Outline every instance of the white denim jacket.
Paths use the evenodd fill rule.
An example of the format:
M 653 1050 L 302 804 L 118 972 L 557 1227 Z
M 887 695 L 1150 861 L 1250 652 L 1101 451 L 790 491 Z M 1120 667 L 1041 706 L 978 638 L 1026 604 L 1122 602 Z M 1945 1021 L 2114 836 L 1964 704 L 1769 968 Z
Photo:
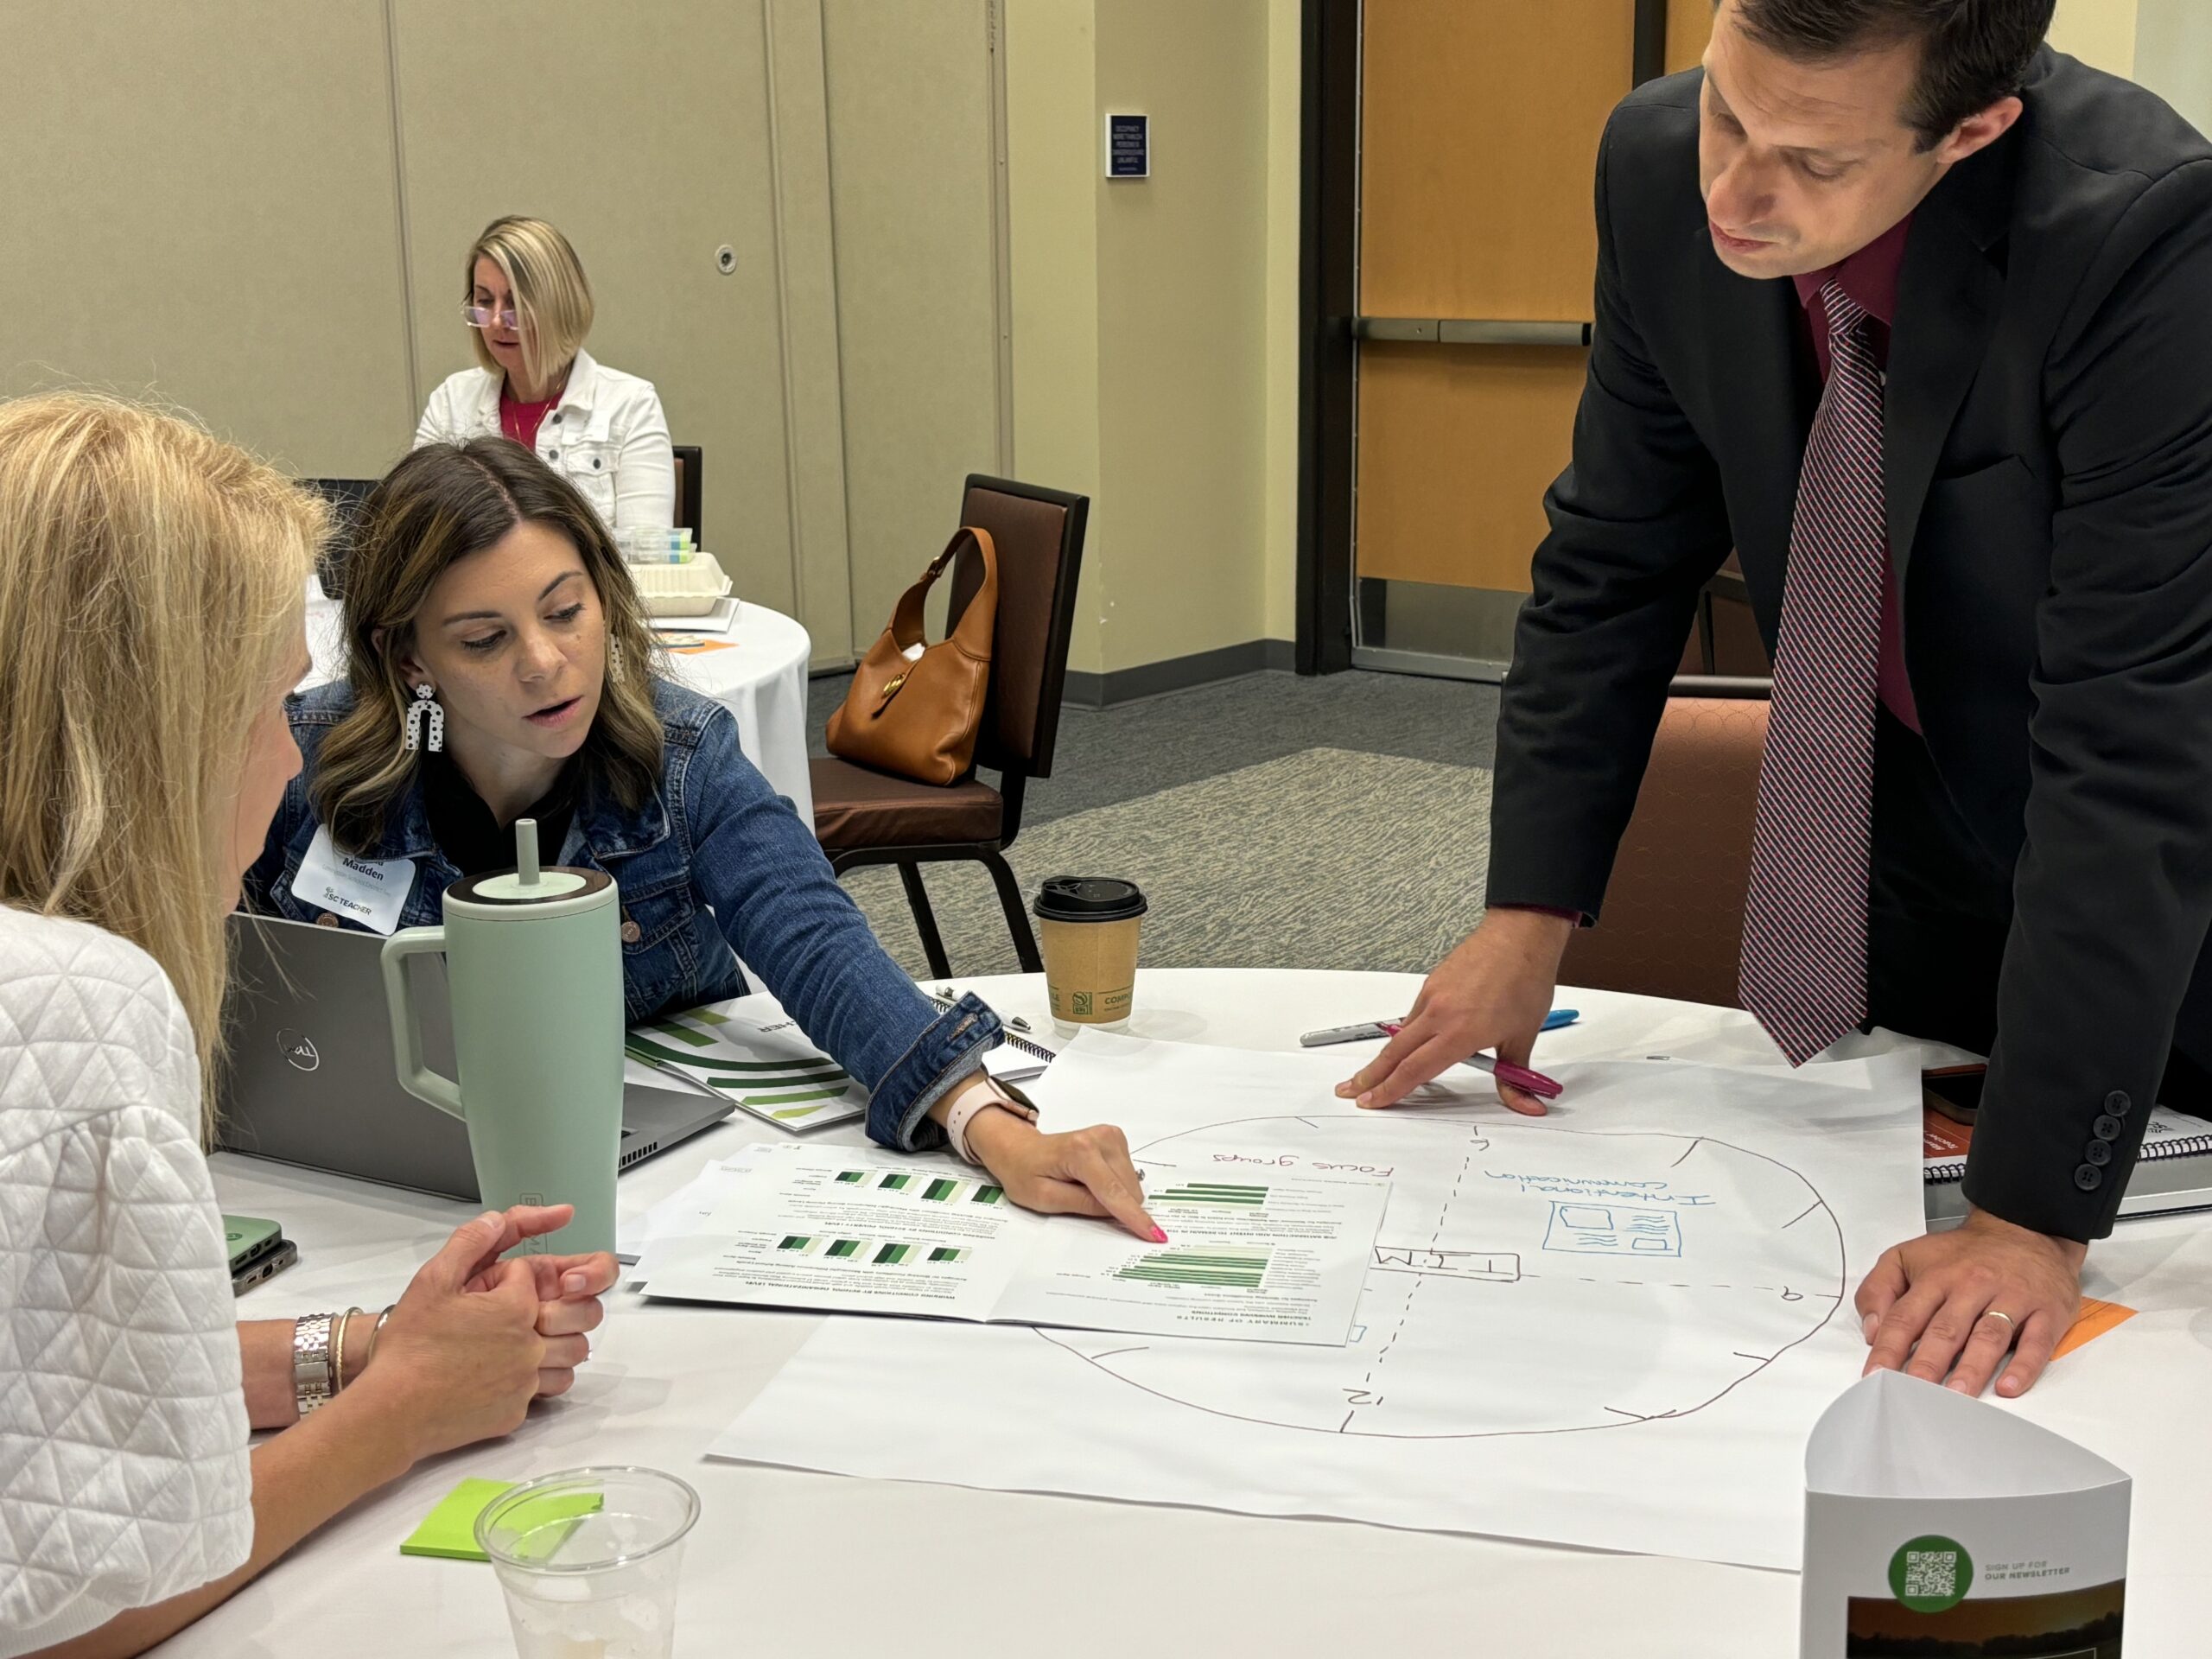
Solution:
M 671 527 L 675 512 L 674 458 L 666 420 L 654 386 L 646 380 L 601 365 L 580 349 L 572 363 L 560 403 L 540 423 L 535 453 L 569 479 L 612 528 Z M 432 392 L 415 436 L 415 448 L 433 442 L 464 443 L 478 437 L 499 435 L 501 377 L 478 366 L 453 374 Z

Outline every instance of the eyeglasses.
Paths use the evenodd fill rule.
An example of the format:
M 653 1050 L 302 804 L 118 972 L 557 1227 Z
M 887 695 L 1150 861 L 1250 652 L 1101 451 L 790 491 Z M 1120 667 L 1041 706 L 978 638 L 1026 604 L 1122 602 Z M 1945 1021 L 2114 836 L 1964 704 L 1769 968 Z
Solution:
M 512 304 L 502 309 L 464 302 L 462 315 L 468 326 L 480 329 L 497 326 L 512 330 L 518 328 L 518 325 L 517 312 Z

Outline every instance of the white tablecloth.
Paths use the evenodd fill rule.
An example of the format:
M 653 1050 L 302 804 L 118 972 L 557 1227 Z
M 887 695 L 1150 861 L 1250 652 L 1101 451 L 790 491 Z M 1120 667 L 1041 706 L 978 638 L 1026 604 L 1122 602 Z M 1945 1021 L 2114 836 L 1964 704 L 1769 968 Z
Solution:
M 1032 1651 L 1071 1656 L 1491 1654 L 1528 1659 L 1617 1654 L 1643 1659 L 1779 1659 L 1796 1651 L 1797 1580 L 1789 1573 L 1363 1526 L 855 1479 L 703 1461 L 702 1452 L 816 1326 L 814 1316 L 652 1304 L 620 1292 L 575 1392 L 504 1443 L 472 1448 L 422 1468 L 359 1506 L 164 1651 L 218 1656 L 493 1655 L 510 1650 L 498 1586 L 483 1567 L 400 1556 L 397 1542 L 460 1478 L 517 1478 L 589 1463 L 640 1463 L 680 1473 L 704 1500 L 684 1560 L 678 1654 L 961 1656 Z M 2212 1489 L 2212 1438 L 2200 1429 L 2212 1388 L 2212 1234 L 2199 1217 L 2129 1222 L 2090 1255 L 2087 1289 L 2142 1310 L 2138 1317 L 2061 1363 L 2017 1408 L 2111 1459 L 2135 1476 L 2127 1646 L 2147 1658 L 2201 1652 L 2212 1605 L 2212 1567 L 2200 1546 L 2203 1492 Z M 301 1264 L 243 1300 L 242 1317 L 274 1318 L 390 1300 L 467 1207 L 219 1154 L 215 1183 L 226 1210 L 278 1218 L 302 1249 Z M 1381 974 L 1166 970 L 1140 974 L 1136 1033 L 1259 1049 L 1289 1048 L 1300 1031 L 1402 1010 L 1418 981 Z M 1723 1063 L 1773 1063 L 1773 1052 L 1745 1014 L 1593 991 L 1563 993 L 1583 1024 L 1545 1037 L 1540 1054 L 1555 1058 L 1665 1054 Z M 627 1217 L 766 1130 L 729 1122 L 622 1177 L 620 1206 Z M 966 981 L 1004 1012 L 1045 1024 L 1040 978 Z
M 728 634 L 711 636 L 706 647 L 677 651 L 670 659 L 677 681 L 729 707 L 738 724 L 741 747 L 778 792 L 788 798 L 810 830 L 814 821 L 808 760 L 807 690 L 810 638 L 798 621 L 767 607 L 746 602 Z M 318 584 L 311 584 L 308 604 L 308 634 L 313 665 L 303 688 L 338 678 L 344 671 L 341 628 L 336 603 L 323 597 Z

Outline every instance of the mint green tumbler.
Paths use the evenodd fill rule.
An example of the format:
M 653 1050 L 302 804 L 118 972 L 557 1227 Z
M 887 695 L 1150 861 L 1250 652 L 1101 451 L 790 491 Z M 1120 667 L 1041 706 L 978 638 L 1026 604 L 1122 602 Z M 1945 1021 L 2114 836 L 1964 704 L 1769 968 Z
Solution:
M 615 1178 L 623 1109 L 624 1007 L 616 883 L 604 872 L 539 867 L 535 820 L 517 821 L 518 869 L 455 881 L 443 895 L 443 926 L 401 930 L 381 950 L 399 1082 L 410 1094 L 466 1122 L 482 1200 L 487 1207 L 572 1204 L 576 1212 L 568 1227 L 522 1244 L 515 1254 L 572 1254 L 613 1250 L 616 1237 Z M 448 1078 L 426 1067 L 407 958 L 435 951 L 446 956 L 459 1079 Z

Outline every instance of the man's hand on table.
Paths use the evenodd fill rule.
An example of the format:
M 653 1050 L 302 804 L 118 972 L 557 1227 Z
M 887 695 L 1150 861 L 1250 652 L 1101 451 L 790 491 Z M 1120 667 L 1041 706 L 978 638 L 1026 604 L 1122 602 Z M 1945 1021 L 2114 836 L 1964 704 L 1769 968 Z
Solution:
M 1551 912 L 1500 907 L 1493 911 L 1429 976 L 1402 1027 L 1375 1060 L 1336 1090 L 1366 1109 L 1389 1107 L 1469 1056 L 1493 1049 L 1499 1059 L 1525 1067 L 1549 1008 L 1561 957 L 1574 928 L 1573 920 Z M 1500 1083 L 1499 1097 L 1510 1109 L 1530 1116 L 1545 1114 L 1544 1102 L 1522 1090 Z
M 2015 1398 L 2033 1385 L 2079 1312 L 2081 1269 L 2088 1248 L 2075 1241 L 2039 1234 L 1976 1209 L 1956 1230 L 1912 1239 L 1884 1253 L 1858 1291 L 1856 1303 L 1872 1351 L 1864 1371 L 1899 1370 L 1977 1396 L 2004 1365 L 1997 1392 Z

